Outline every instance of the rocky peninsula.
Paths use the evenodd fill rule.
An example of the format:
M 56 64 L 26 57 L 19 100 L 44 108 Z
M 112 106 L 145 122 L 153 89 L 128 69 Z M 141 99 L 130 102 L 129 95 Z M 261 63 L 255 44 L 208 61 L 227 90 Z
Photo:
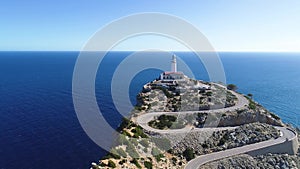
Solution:
M 278 116 L 272 113 L 256 102 L 252 100 L 251 95 L 246 96 L 236 92 L 236 85 L 226 85 L 192 79 L 176 71 L 162 73 L 159 78 L 144 85 L 142 90 L 137 96 L 137 104 L 130 117 L 124 119 L 118 129 L 120 134 L 115 142 L 112 146 L 111 151 L 97 163 L 92 163 L 92 169 L 111 168 L 145 168 L 149 169 L 156 168 L 229 168 L 299 168 L 298 143 L 297 133 L 293 127 L 284 124 Z

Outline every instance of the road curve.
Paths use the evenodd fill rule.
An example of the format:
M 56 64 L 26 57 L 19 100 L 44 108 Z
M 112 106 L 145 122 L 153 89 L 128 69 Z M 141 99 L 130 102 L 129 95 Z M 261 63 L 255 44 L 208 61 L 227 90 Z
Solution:
M 281 127 L 275 127 L 281 132 L 281 136 L 277 139 L 273 139 L 257 143 L 243 146 L 222 151 L 208 154 L 200 156 L 194 159 L 187 163 L 184 169 L 197 169 L 202 165 L 206 163 L 224 158 L 245 153 L 264 148 L 271 146 L 280 144 L 288 140 L 295 139 L 293 138 L 297 137 L 296 133 L 287 128 Z M 152 127 L 148 126 L 148 122 L 161 115 L 183 115 L 193 113 L 221 113 L 238 109 L 245 107 L 249 105 L 249 101 L 244 96 L 233 91 L 231 91 L 238 99 L 237 105 L 230 107 L 225 108 L 210 110 L 189 111 L 179 112 L 157 112 L 147 113 L 140 115 L 136 118 L 136 122 L 143 128 L 148 131 L 161 134 L 168 133 L 174 133 L 172 134 L 181 133 L 186 133 L 192 130 L 195 131 L 200 130 L 198 131 L 213 130 L 221 130 L 234 128 L 236 127 L 230 127 L 208 128 L 198 128 L 186 127 L 182 129 L 162 130 L 152 128 Z
M 291 130 L 287 128 L 283 127 L 274 127 L 277 128 L 282 133 L 281 137 L 277 138 L 278 139 L 273 139 L 261 142 L 243 146 L 226 150 L 208 154 L 199 156 L 187 163 L 187 164 L 184 169 L 196 169 L 200 167 L 200 166 L 209 162 L 213 161 L 232 156 L 241 154 L 260 149 L 279 144 L 284 142 L 288 139 L 289 140 L 291 140 L 298 136 Z
M 208 110 L 188 111 L 176 112 L 154 112 L 142 114 L 137 117 L 136 116 L 136 121 L 141 127 L 150 132 L 159 133 L 163 134 L 164 133 L 181 133 L 188 132 L 194 128 L 191 127 L 186 127 L 182 129 L 163 130 L 155 129 L 149 126 L 148 127 L 148 122 L 154 119 L 154 117 L 157 117 L 161 115 L 182 115 L 194 113 L 224 113 L 228 111 L 231 111 L 245 107 L 246 107 L 249 105 L 249 101 L 244 96 L 233 91 L 231 91 L 233 95 L 234 95 L 237 97 L 238 101 L 235 106 L 218 109 Z M 205 128 L 200 128 L 202 129 L 196 128 L 194 129 L 197 130 L 205 130 Z M 221 130 L 221 128 L 219 129 L 215 128 L 215 129 L 216 130 Z M 214 129 L 214 128 L 209 128 L 210 130 Z

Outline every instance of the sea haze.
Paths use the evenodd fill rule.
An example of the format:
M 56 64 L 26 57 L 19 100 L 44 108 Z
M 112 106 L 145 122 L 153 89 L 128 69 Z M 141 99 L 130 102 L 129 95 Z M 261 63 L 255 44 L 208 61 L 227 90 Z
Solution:
M 78 169 L 89 168 L 91 162 L 98 160 L 106 153 L 90 140 L 81 127 L 77 119 L 72 100 L 72 75 L 78 52 L 0 52 L 0 120 L 0 169 L 24 168 L 29 169 L 52 169 L 69 168 Z M 279 115 L 285 122 L 300 126 L 300 53 L 219 53 L 226 74 L 227 82 L 236 84 L 240 92 L 245 94 L 252 93 L 255 100 L 273 112 Z M 98 71 L 96 81 L 96 96 L 101 110 L 107 120 L 113 127 L 117 127 L 122 117 L 117 112 L 112 101 L 110 91 L 110 85 L 113 73 L 118 65 L 130 52 L 109 52 L 103 61 Z M 134 105 L 136 94 L 140 91 L 143 84 L 156 78 L 161 71 L 156 69 L 148 69 L 137 74 L 131 83 L 129 92 L 131 101 Z M 183 52 L 175 53 L 189 65 L 197 79 L 209 80 L 204 67 L 194 54 Z

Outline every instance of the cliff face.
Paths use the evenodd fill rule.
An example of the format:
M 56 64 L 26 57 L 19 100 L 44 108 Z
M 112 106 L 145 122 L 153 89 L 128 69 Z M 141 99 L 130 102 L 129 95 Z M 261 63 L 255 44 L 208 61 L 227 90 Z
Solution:
M 219 151 L 242 146 L 268 140 L 272 138 L 278 138 L 280 135 L 279 131 L 272 126 L 267 124 L 259 123 L 250 123 L 252 124 L 247 124 L 231 129 L 222 130 L 218 131 L 214 131 L 211 136 L 207 137 L 201 132 L 191 132 L 187 134 L 181 140 L 179 136 L 174 135 L 172 139 L 173 153 L 180 154 L 184 152 L 187 148 L 191 148 L 195 151 L 196 155 L 202 155 L 208 153 Z
M 238 101 L 237 96 L 230 91 L 218 84 L 199 81 L 186 78 L 186 81 L 178 84 L 174 84 L 167 86 L 160 86 L 161 82 L 159 81 L 154 81 L 145 85 L 142 91 L 137 96 L 137 107 L 138 113 L 165 112 L 192 111 L 199 111 L 215 109 L 225 107 L 232 107 L 236 105 Z M 247 107 L 231 110 L 221 114 L 219 121 L 219 127 L 236 126 L 257 122 L 278 126 L 284 126 L 279 117 L 265 109 L 264 107 L 255 102 L 251 99 L 247 97 L 249 104 Z M 195 117 L 192 123 L 197 123 L 195 127 L 198 127 L 205 123 L 205 119 L 205 118 L 200 119 L 200 120 Z M 210 86 L 206 90 L 194 87 L 196 86 L 203 85 Z M 213 127 L 217 124 L 212 124 L 206 123 L 207 127 Z
M 267 153 L 269 154 L 255 156 L 251 156 L 246 154 L 242 154 L 237 156 L 229 157 L 231 158 L 226 158 L 208 163 L 200 167 L 200 169 L 210 169 L 231 168 L 255 168 L 282 169 L 296 169 L 300 168 L 300 158 L 299 154 L 297 155 L 279 154 L 275 154 Z M 297 130 L 298 135 L 298 139 L 300 142 L 300 131 L 298 128 Z
M 218 126 L 220 127 L 233 126 L 237 126 L 241 125 L 246 124 L 257 122 L 264 123 L 277 126 L 284 126 L 284 125 L 280 119 L 280 118 L 264 109 L 263 107 L 259 106 L 257 106 L 257 108 L 253 110 L 254 109 L 247 109 L 239 110 L 231 112 L 225 113 L 221 118 Z
M 210 169 L 241 168 L 259 168 L 278 169 L 276 168 L 285 169 L 289 169 L 291 168 L 296 169 L 300 168 L 300 158 L 297 156 L 293 156 L 285 154 L 271 154 L 263 155 L 255 157 L 250 156 L 250 155 L 243 154 L 241 155 L 240 155 L 212 162 L 204 165 L 199 168 L 202 169 Z
M 213 83 L 209 83 L 186 78 L 184 81 L 167 84 L 160 81 L 154 81 L 145 85 L 143 89 L 137 96 L 137 104 L 132 113 L 131 119 L 124 120 L 120 129 L 121 134 L 117 144 L 113 148 L 106 158 L 99 161 L 99 164 L 94 163 L 92 169 L 108 168 L 183 168 L 186 163 L 197 155 L 220 151 L 255 143 L 279 137 L 279 131 L 272 126 L 286 126 L 281 122 L 280 118 L 249 98 L 245 99 L 243 95 L 227 90 L 226 87 Z M 271 166 L 283 166 L 294 167 L 295 158 L 291 156 L 286 157 L 284 156 L 277 157 L 269 156 L 253 157 L 246 155 L 243 155 L 228 159 L 225 159 L 204 165 L 202 168 L 230 168 L 238 166 L 242 168 L 251 168 L 268 167 L 269 161 L 273 161 Z M 157 129 L 164 130 L 183 129 L 188 128 L 192 129 L 188 133 L 164 132 L 164 134 L 153 132 L 149 126 Z M 148 121 L 143 121 L 141 124 L 137 119 L 144 115 L 148 116 L 154 112 L 160 112 L 160 116 L 154 117 Z M 170 149 L 160 147 L 166 143 Z M 208 130 L 199 129 L 207 126 Z M 178 115 L 174 112 L 179 112 L 182 114 Z M 165 112 L 170 112 L 168 117 Z M 286 164 L 281 160 L 287 160 Z M 145 128 L 144 124 L 149 124 Z M 160 144 L 163 140 L 164 144 Z

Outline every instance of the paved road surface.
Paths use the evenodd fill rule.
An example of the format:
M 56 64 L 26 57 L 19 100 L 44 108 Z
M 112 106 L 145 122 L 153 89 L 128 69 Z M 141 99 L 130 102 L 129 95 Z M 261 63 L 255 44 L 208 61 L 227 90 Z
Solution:
M 210 110 L 195 111 L 173 112 L 155 112 L 143 114 L 136 118 L 136 122 L 142 127 L 147 130 L 151 132 L 159 133 L 163 134 L 164 133 L 170 133 L 174 134 L 179 133 L 186 133 L 192 130 L 197 131 L 214 131 L 218 130 L 231 129 L 236 127 L 229 127 L 207 128 L 198 128 L 186 127 L 182 129 L 163 130 L 155 129 L 149 126 L 148 127 L 148 122 L 159 116 L 164 114 L 167 115 L 182 115 L 194 113 L 220 113 L 224 112 L 231 111 L 242 108 L 248 106 L 249 102 L 244 96 L 235 92 L 231 91 L 238 99 L 237 105 L 230 107 L 225 108 Z M 197 169 L 202 165 L 208 162 L 228 157 L 240 154 L 259 149 L 282 143 L 288 139 L 292 139 L 296 137 L 295 133 L 283 127 L 275 127 L 282 132 L 282 136 L 276 139 L 272 139 L 270 140 L 244 146 L 230 149 L 218 152 L 208 154 L 200 156 L 196 158 L 189 162 L 185 167 L 185 169 Z
M 283 127 L 275 127 L 282 132 L 282 136 L 276 139 L 273 139 L 253 144 L 247 145 L 240 147 L 230 149 L 218 152 L 208 154 L 200 156 L 190 161 L 185 167 L 185 169 L 196 169 L 200 167 L 202 165 L 206 163 L 224 158 L 249 152 L 251 151 L 260 149 L 285 142 L 287 138 L 289 141 L 295 137 L 296 137 L 295 133 L 288 129 Z
M 231 107 L 224 108 L 211 110 L 188 111 L 178 112 L 153 112 L 140 115 L 136 118 L 136 122 L 142 127 L 148 131 L 158 133 L 181 133 L 188 132 L 193 129 L 190 127 L 186 127 L 182 129 L 164 130 L 155 129 L 149 126 L 148 127 L 148 122 L 154 119 L 154 117 L 157 117 L 161 115 L 182 115 L 194 113 L 224 113 L 228 111 L 232 111 L 238 109 L 248 106 L 249 102 L 244 96 L 235 92 L 231 91 L 238 99 L 238 101 L 236 105 Z M 225 128 L 195 128 L 195 130 L 223 130 L 227 128 Z

